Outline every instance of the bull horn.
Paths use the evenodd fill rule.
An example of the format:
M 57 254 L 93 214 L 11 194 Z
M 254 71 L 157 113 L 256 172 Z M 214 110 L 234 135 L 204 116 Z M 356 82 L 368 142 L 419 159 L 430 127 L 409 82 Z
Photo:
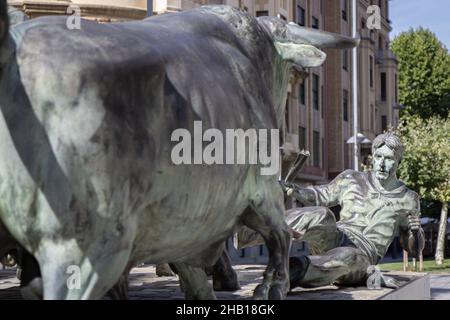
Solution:
M 321 49 L 329 48 L 346 49 L 352 48 L 358 46 L 361 38 L 355 38 L 344 36 L 337 34 L 319 30 L 308 28 L 302 27 L 294 23 L 290 23 L 286 25 L 286 41 L 291 42 L 304 44 L 308 44 Z

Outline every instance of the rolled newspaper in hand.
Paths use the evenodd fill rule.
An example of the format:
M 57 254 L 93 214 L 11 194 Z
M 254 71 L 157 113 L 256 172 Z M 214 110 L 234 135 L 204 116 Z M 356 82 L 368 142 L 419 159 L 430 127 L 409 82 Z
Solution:
M 298 174 L 304 166 L 306 162 L 310 155 L 309 151 L 301 150 L 298 154 L 289 171 L 284 180 L 285 183 L 289 183 L 293 182 L 296 178 Z M 291 191 L 291 195 L 292 193 L 294 191 Z M 289 197 L 289 193 L 287 193 L 288 195 Z M 288 192 L 290 191 L 289 189 Z
M 289 188 L 286 193 L 288 197 L 289 196 L 290 196 L 294 193 L 294 189 L 293 188 Z

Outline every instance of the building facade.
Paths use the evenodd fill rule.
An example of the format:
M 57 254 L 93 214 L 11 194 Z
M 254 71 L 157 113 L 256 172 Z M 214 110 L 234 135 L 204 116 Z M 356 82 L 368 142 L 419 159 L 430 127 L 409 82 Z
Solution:
M 72 14 L 79 7 L 83 18 L 94 20 L 101 22 L 109 22 L 144 19 L 147 15 L 147 4 L 146 0 L 7 0 L 8 4 L 13 6 L 21 10 L 31 18 L 47 15 L 61 15 Z

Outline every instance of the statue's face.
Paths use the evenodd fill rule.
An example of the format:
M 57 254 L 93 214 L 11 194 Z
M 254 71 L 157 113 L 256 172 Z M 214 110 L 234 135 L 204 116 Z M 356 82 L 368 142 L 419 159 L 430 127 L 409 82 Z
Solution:
M 373 155 L 373 170 L 377 179 L 381 181 L 387 180 L 390 177 L 394 176 L 398 167 L 399 162 L 395 154 L 394 150 L 385 145 L 380 148 L 376 149 Z

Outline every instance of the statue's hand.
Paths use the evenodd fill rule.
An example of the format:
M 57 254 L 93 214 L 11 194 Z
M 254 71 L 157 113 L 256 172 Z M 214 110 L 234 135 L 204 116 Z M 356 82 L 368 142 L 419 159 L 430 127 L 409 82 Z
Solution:
M 284 182 L 286 181 L 282 180 L 280 181 L 279 181 L 281 186 L 283 190 L 288 196 L 292 195 L 293 191 L 295 190 L 295 186 L 294 184 L 289 182 Z
M 389 288 L 396 289 L 400 287 L 400 282 L 398 282 L 395 278 L 381 274 L 381 286 L 384 287 Z

